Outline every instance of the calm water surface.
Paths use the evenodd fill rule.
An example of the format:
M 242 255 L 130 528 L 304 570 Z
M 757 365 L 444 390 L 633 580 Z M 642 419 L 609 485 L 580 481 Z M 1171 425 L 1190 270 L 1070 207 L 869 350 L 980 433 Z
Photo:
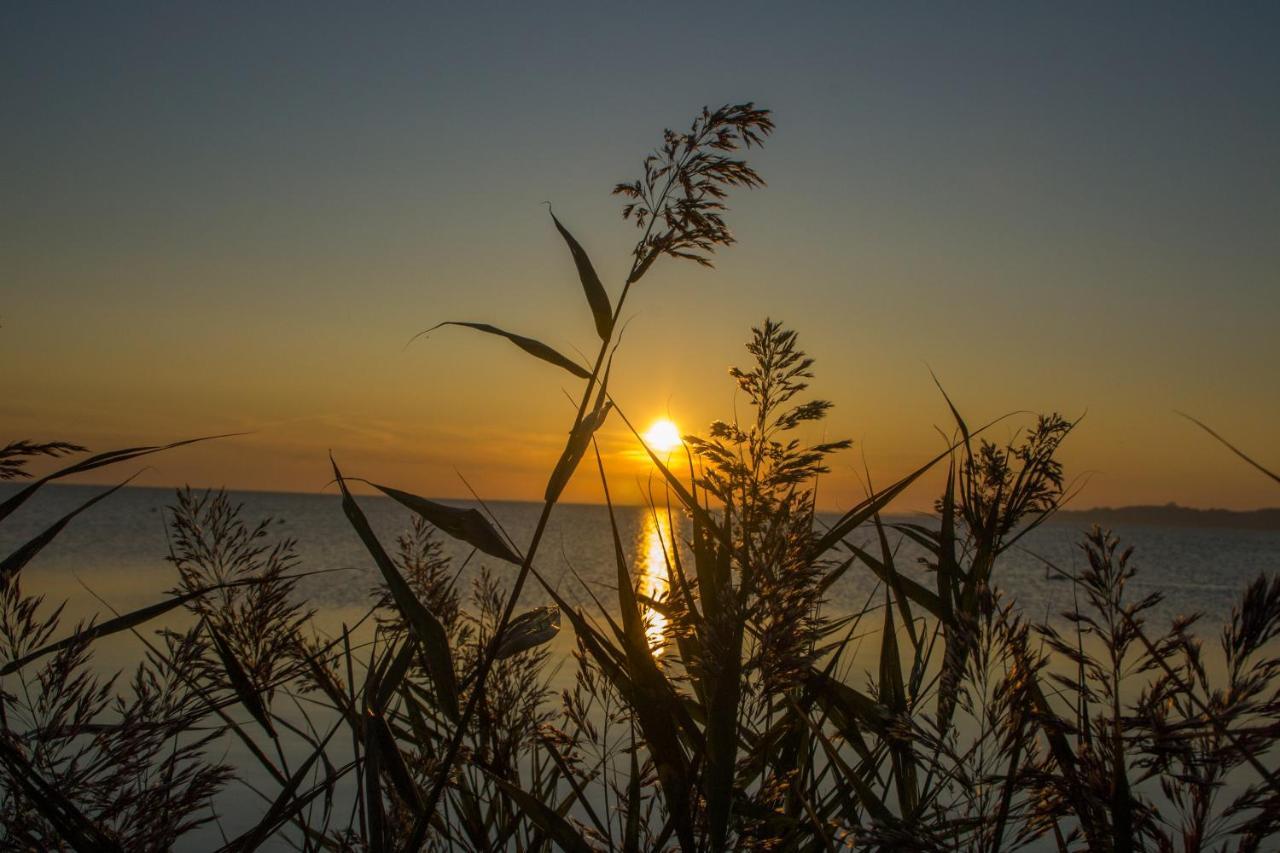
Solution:
M 122 610 L 158 599 L 177 579 L 166 558 L 165 509 L 175 502 L 170 489 L 126 488 L 80 516 L 22 572 L 26 590 L 91 601 L 85 586 Z M 1222 622 L 1243 585 L 1259 573 L 1280 571 L 1280 532 L 1135 526 L 1115 531 L 1135 548 L 1136 588 L 1166 595 L 1159 618 L 1190 611 L 1202 612 L 1209 623 Z M 324 614 L 366 606 L 377 572 L 333 495 L 265 493 L 231 493 L 250 522 L 270 517 L 273 536 L 296 539 L 301 569 L 341 569 L 303 580 L 298 588 L 309 604 Z M 608 603 L 615 576 L 607 513 L 603 506 L 563 505 L 555 509 L 536 562 L 540 572 L 570 600 L 591 604 L 577 578 L 589 585 Z M 1069 604 L 1069 584 L 1046 581 L 1044 566 L 1033 553 L 1069 570 L 1079 570 L 1084 561 L 1078 545 L 1084 531 L 1076 526 L 1048 524 L 1030 534 L 998 567 L 996 583 L 1031 615 L 1056 612 Z M 616 510 L 635 574 L 654 591 L 662 589 L 663 540 L 670 537 L 667 518 L 642 508 L 624 507 Z M 98 490 L 83 486 L 49 486 L 0 527 L 0 549 L 7 553 Z M 363 497 L 359 501 L 388 551 L 409 524 L 409 512 L 385 497 Z M 541 505 L 526 502 L 495 502 L 488 507 L 518 545 L 528 542 Z M 868 574 L 854 572 L 832 587 L 829 605 L 838 613 L 862 607 L 875 582 Z M 915 571 L 920 551 L 910 541 L 895 542 L 900 570 Z M 521 603 L 531 606 L 548 602 L 546 593 L 530 581 Z M 499 578 L 514 578 L 515 568 L 492 559 L 486 562 Z M 469 554 L 467 547 L 448 539 L 445 547 L 459 562 Z M 473 559 L 461 577 L 473 578 L 482 561 Z M 868 546 L 871 535 L 850 537 Z

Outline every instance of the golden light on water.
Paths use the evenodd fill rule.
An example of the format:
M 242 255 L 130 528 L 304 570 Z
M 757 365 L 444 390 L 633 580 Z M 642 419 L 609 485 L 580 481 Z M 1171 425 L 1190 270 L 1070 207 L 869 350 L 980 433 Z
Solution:
M 646 513 L 637 562 L 638 588 L 640 593 L 653 599 L 664 600 L 670 587 L 667 557 L 668 549 L 673 546 L 669 520 L 661 514 Z M 655 656 L 662 654 L 667 617 L 653 609 L 642 605 L 648 643 Z
M 657 453 L 669 453 L 682 446 L 681 433 L 674 422 L 664 418 L 655 421 L 649 428 L 642 437 L 646 445 Z

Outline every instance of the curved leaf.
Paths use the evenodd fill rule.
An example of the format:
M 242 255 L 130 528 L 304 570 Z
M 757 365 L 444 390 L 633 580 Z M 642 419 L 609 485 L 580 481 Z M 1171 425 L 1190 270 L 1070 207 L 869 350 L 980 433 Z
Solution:
M 176 596 L 100 623 L 81 628 L 70 636 L 32 651 L 0 667 L 0 676 L 9 675 L 35 660 L 76 644 L 93 640 L 135 627 L 213 591 L 230 587 L 238 584 L 224 583 L 196 590 Z
M 212 624 L 206 621 L 206 627 L 232 686 L 242 704 L 273 739 L 277 736 L 270 719 L 269 712 L 260 694 L 226 642 Z
M 608 296 L 585 251 L 577 241 L 552 213 L 553 222 L 570 249 L 588 302 L 592 312 L 598 334 L 602 341 L 610 340 L 613 324 L 613 313 Z
M 551 641 L 560 631 L 560 611 L 557 606 L 542 606 L 526 612 L 510 621 L 495 655 L 495 659 L 501 660 Z
M 364 481 L 417 514 L 443 532 L 472 546 L 486 554 L 517 565 L 522 562 L 479 511 L 473 508 L 465 509 L 446 505 L 380 484 Z
M 10 579 L 15 575 L 48 544 L 78 515 L 121 488 L 134 478 L 130 478 L 121 483 L 96 495 L 62 517 L 0 562 L 0 590 L 7 588 Z
M 537 340 L 505 331 L 490 324 L 460 321 L 444 321 L 416 335 L 415 339 L 443 326 L 450 325 L 466 327 L 505 338 L 531 355 L 560 367 L 580 378 L 589 380 L 591 373 L 551 347 Z
M 574 473 L 595 433 L 603 424 L 613 406 L 611 402 L 602 402 L 591 412 L 585 415 L 571 433 L 557 465 L 549 479 L 544 495 L 545 501 L 552 502 L 557 500 Z
M 0 504 L 0 519 L 5 518 L 20 506 L 45 484 L 64 477 L 85 472 L 139 457 L 195 443 L 221 438 L 239 436 L 245 433 L 230 433 L 178 441 L 165 445 L 136 447 L 104 452 L 80 461 L 41 477 L 25 486 L 19 491 Z

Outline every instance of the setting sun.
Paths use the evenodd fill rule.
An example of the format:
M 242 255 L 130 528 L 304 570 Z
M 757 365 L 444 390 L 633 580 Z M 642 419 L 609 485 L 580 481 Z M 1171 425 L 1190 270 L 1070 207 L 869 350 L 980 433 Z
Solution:
M 681 434 L 675 423 L 668 419 L 659 419 L 652 424 L 642 437 L 647 446 L 656 452 L 669 453 L 682 445 Z

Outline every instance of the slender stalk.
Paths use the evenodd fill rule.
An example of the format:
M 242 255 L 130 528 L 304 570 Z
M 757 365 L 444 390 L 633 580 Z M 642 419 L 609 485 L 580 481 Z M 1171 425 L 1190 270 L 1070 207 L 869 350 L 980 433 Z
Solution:
M 512 617 L 558 497 L 554 494 L 545 500 L 520 569 L 492 638 L 479 666 L 474 687 L 468 697 L 468 701 L 410 837 L 408 849 L 416 850 L 424 840 L 430 818 L 436 807 L 480 698 L 483 694 L 501 639 Z M 601 371 L 615 335 L 611 330 L 610 338 L 602 341 L 589 379 L 581 397 L 575 418 L 566 441 L 566 449 L 584 418 Z M 637 256 L 634 260 L 612 315 L 610 329 L 615 330 L 641 258 Z M 647 245 L 657 218 L 652 216 L 640 245 Z M 659 197 L 664 202 L 673 186 L 675 169 Z M 556 475 L 554 468 L 548 479 L 548 486 Z

